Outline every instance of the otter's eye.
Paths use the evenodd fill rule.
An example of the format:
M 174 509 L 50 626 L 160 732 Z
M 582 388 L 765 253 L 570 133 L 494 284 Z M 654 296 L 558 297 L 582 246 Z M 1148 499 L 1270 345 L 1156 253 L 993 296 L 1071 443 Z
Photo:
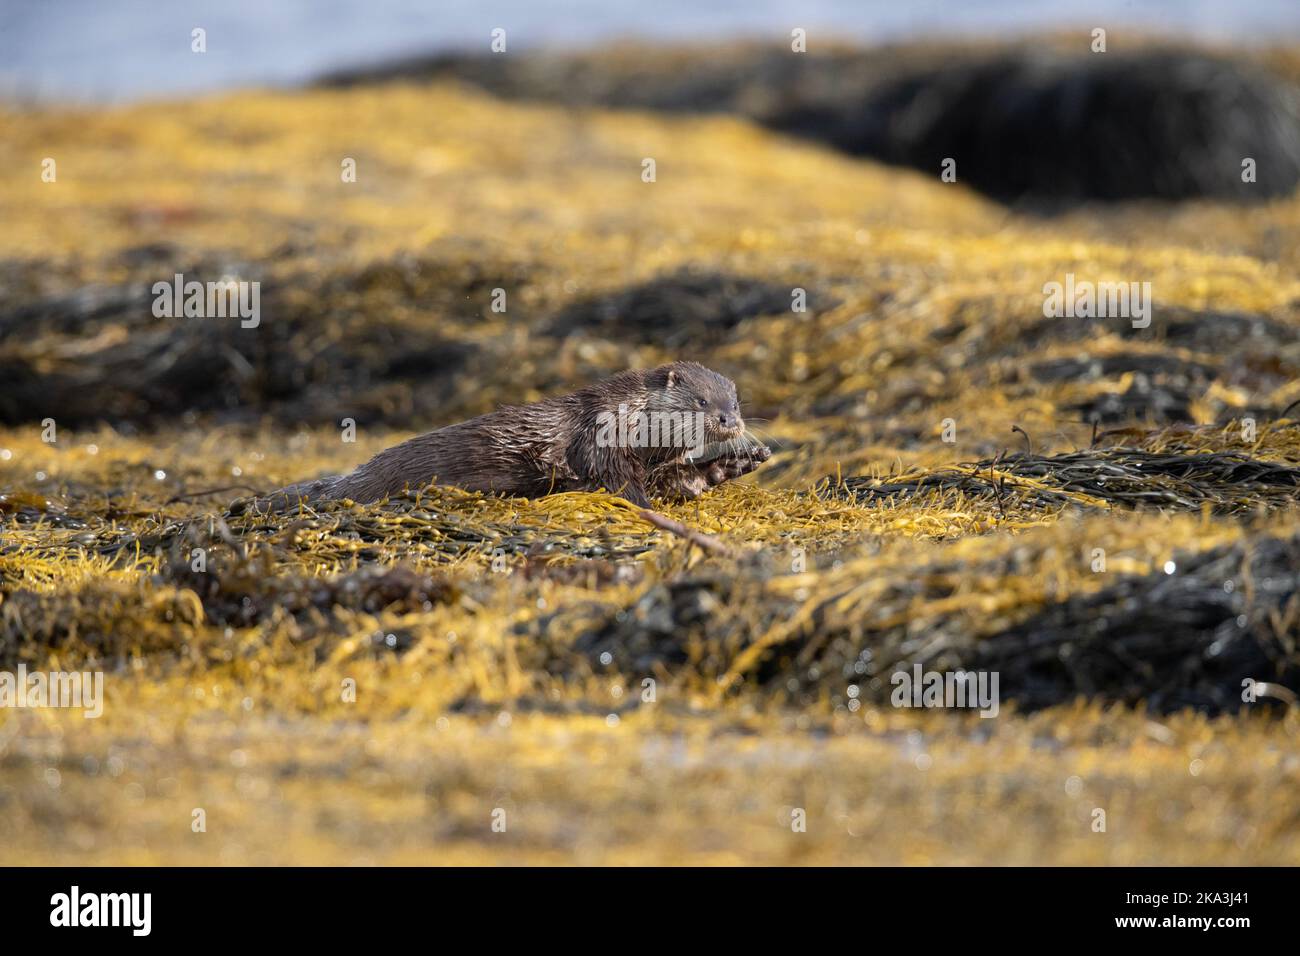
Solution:
M 738 398 L 733 400 L 733 410 L 739 412 L 739 403 Z
M 697 398 L 697 404 L 699 408 L 704 408 L 708 404 L 704 398 Z

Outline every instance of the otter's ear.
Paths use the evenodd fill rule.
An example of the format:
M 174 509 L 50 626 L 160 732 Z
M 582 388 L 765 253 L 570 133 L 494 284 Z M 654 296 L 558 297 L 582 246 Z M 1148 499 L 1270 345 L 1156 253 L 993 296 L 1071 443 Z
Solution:
M 678 379 L 677 373 L 675 369 L 670 369 L 667 371 L 665 387 L 670 388 L 674 386 Z

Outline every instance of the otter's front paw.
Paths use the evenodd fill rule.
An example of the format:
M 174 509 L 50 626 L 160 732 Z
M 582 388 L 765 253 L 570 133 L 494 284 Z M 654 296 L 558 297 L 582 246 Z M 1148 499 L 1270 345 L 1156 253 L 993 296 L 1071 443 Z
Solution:
M 741 453 L 720 458 L 701 466 L 701 470 L 709 486 L 716 486 L 754 471 L 771 456 L 771 450 L 765 445 L 758 445 Z

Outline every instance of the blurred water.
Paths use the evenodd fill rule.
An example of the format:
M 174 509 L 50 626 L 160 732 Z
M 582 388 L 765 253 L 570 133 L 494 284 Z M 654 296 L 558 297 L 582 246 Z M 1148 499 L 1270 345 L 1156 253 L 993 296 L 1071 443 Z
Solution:
M 871 42 L 929 36 L 1008 35 L 1061 27 L 1107 27 L 1112 50 L 1122 39 L 1123 27 L 1239 43 L 1300 41 L 1300 0 L 855 0 L 559 0 L 139 0 L 0 0 L 0 95 L 105 100 L 179 95 L 234 86 L 301 82 L 327 70 L 437 49 L 486 49 L 491 29 L 505 27 L 510 48 L 586 45 L 617 37 L 703 42 L 763 37 L 785 42 L 793 26 L 805 27 L 814 47 L 820 36 Z M 192 28 L 206 28 L 208 52 L 198 56 L 189 49 Z

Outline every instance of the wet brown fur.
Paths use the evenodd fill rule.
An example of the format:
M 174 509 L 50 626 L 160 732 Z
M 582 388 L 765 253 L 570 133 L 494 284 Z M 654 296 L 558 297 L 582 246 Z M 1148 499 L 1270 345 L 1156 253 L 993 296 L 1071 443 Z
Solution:
M 282 510 L 299 502 L 345 499 L 368 503 L 434 482 L 477 491 L 532 498 L 556 492 L 606 490 L 646 508 L 650 497 L 694 498 L 710 487 L 754 470 L 771 455 L 769 448 L 746 439 L 734 382 L 695 362 L 678 362 L 648 370 L 630 370 L 566 395 L 523 406 L 507 406 L 465 422 L 441 428 L 386 449 L 350 473 L 294 484 L 253 503 L 260 509 Z M 602 444 L 598 439 L 601 412 L 618 415 L 622 405 L 626 414 L 641 412 L 703 413 L 707 442 L 722 445 L 722 454 L 707 461 L 690 461 L 685 447 L 630 447 Z

